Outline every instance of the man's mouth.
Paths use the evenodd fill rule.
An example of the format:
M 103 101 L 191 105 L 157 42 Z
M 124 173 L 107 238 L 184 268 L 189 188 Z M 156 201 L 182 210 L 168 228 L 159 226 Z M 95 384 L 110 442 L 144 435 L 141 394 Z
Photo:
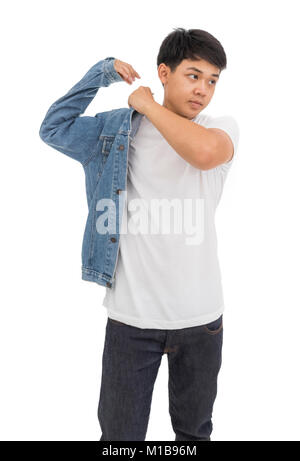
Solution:
M 193 107 L 198 108 L 202 106 L 203 104 L 199 102 L 195 101 L 189 101 L 192 105 Z

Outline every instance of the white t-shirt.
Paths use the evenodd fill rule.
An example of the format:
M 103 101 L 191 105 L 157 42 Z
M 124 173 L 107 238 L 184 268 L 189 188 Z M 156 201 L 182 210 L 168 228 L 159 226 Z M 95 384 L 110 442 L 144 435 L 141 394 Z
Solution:
M 217 238 L 214 219 L 215 211 L 220 199 L 227 174 L 236 155 L 239 137 L 239 126 L 232 116 L 214 117 L 200 113 L 192 120 L 203 126 L 223 129 L 229 134 L 234 146 L 234 155 L 230 161 L 209 170 L 201 170 L 188 163 L 171 147 L 156 127 L 144 115 L 137 132 L 130 144 L 128 160 L 127 193 L 121 231 L 119 253 L 117 261 L 115 282 L 111 288 L 106 288 L 106 293 L 103 303 L 110 318 L 139 328 L 178 329 L 202 325 L 216 320 L 224 311 L 224 304 L 220 270 L 217 251 Z M 165 207 L 161 206 L 159 215 L 157 204 L 164 199 Z M 167 218 L 168 225 L 163 221 L 162 217 Z

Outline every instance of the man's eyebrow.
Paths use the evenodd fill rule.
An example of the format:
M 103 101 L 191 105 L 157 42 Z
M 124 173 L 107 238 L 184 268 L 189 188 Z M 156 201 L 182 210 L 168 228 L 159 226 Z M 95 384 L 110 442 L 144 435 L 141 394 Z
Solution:
M 200 70 L 195 67 L 189 67 L 185 70 L 193 70 L 200 73 L 202 73 L 204 72 Z M 219 75 L 221 74 L 211 74 L 211 76 L 219 78 Z

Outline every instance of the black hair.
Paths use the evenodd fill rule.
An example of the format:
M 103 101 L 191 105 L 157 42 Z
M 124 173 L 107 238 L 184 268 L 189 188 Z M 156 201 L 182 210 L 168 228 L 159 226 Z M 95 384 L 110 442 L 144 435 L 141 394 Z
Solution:
M 227 60 L 225 52 L 220 42 L 212 35 L 206 31 L 198 29 L 191 29 L 187 30 L 183 28 L 177 28 L 167 35 L 161 44 L 157 58 L 157 68 L 162 63 L 170 67 L 171 72 L 174 73 L 178 65 L 185 59 L 198 60 L 203 59 L 209 62 L 219 68 L 220 72 L 227 67 Z

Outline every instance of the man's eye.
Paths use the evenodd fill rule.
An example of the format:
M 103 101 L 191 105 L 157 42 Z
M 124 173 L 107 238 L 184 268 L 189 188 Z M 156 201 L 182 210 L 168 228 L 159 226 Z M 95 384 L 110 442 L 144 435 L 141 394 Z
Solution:
M 198 80 L 198 75 L 196 74 L 189 74 L 189 76 L 193 76 L 197 77 Z M 209 81 L 213 83 L 214 86 L 216 83 L 216 81 L 215 80 L 211 80 Z

